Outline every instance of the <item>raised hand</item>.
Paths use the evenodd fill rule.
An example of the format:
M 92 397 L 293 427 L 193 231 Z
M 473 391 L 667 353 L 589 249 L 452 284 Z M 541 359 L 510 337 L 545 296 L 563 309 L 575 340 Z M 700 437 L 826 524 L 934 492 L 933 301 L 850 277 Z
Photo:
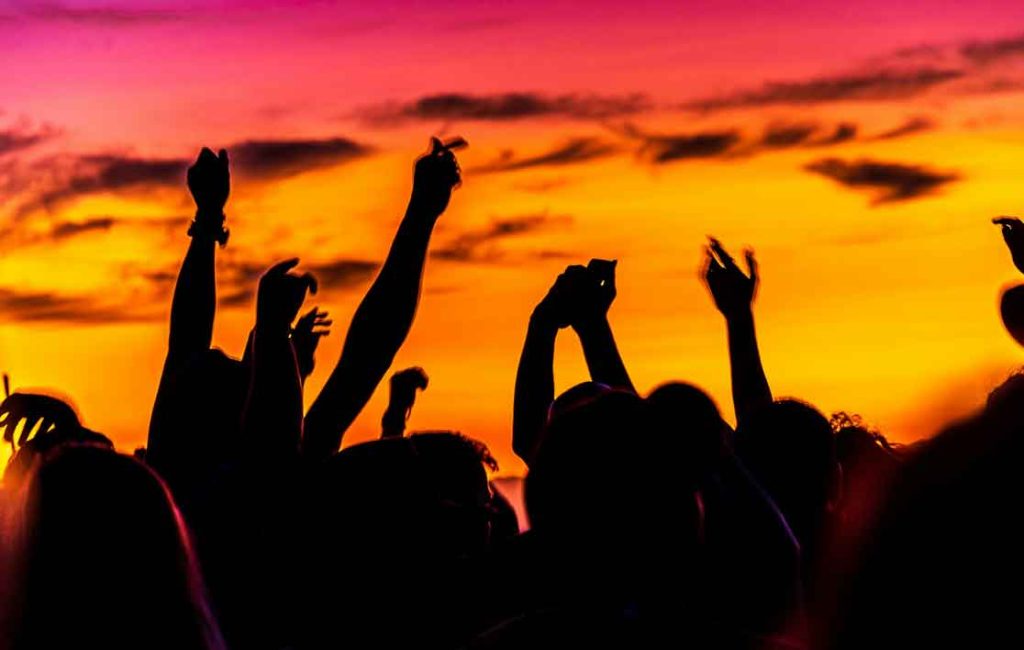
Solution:
M 329 335 L 333 321 L 329 319 L 328 313 L 319 311 L 317 307 L 313 308 L 300 318 L 292 329 L 291 336 L 301 377 L 305 380 L 312 372 L 315 365 L 315 354 L 320 338 Z
M 581 294 L 585 284 L 591 281 L 587 267 L 580 265 L 571 265 L 561 274 L 535 309 L 533 315 L 534 320 L 560 329 L 570 326 L 576 320 L 580 310 Z
M 428 383 L 428 377 L 422 368 L 412 367 L 392 374 L 390 385 L 391 391 L 389 404 L 382 420 L 382 437 L 400 437 L 404 434 L 405 424 L 411 414 L 415 401 L 417 391 L 426 390 Z
M 221 215 L 228 198 L 230 187 L 230 177 L 227 153 L 223 148 L 216 156 L 209 148 L 203 147 L 195 163 L 188 169 L 187 176 L 188 187 L 196 204 L 198 213 L 202 215 Z
M 448 205 L 452 191 L 461 184 L 461 172 L 453 151 L 467 146 L 466 141 L 459 137 L 445 143 L 434 136 L 431 140 L 431 150 L 416 161 L 412 194 L 410 201 L 410 209 L 420 213 L 428 219 L 435 219 L 441 215 Z
M 570 316 L 572 327 L 579 332 L 580 328 L 606 320 L 608 311 L 616 296 L 615 271 L 617 264 L 615 260 L 592 259 L 587 266 L 585 275 L 580 276 L 578 281 L 572 282 L 569 289 L 575 293 L 568 302 L 573 312 Z
M 1024 225 L 1019 218 L 1004 216 L 993 219 L 994 224 L 1001 226 L 1002 234 L 1005 242 L 1011 254 L 1013 262 L 1018 270 L 1024 273 Z
M 209 237 L 224 246 L 228 238 L 228 231 L 224 229 L 224 209 L 230 190 L 230 176 L 227 152 L 222 148 L 217 156 L 208 148 L 204 147 L 193 165 L 188 169 L 187 176 L 188 186 L 197 207 L 195 220 L 189 231 L 189 235 Z
M 317 293 L 317 282 L 311 273 L 300 274 L 288 273 L 300 262 L 297 257 L 276 264 L 265 273 L 260 280 L 257 299 L 257 327 L 266 327 L 287 333 L 296 317 L 305 299 L 307 290 L 312 294 Z
M 0 405 L 0 431 L 5 442 L 19 448 L 27 443 L 32 437 L 49 433 L 64 435 L 72 435 L 82 430 L 78 416 L 68 404 L 56 398 L 40 394 L 16 392 L 5 399 Z M 15 433 L 19 423 L 23 423 L 20 434 L 15 441 Z
M 758 283 L 758 269 L 753 250 L 745 251 L 748 275 L 742 271 L 717 239 L 710 238 L 710 243 L 706 251 L 707 256 L 702 274 L 717 308 L 727 319 L 749 312 L 757 291 Z

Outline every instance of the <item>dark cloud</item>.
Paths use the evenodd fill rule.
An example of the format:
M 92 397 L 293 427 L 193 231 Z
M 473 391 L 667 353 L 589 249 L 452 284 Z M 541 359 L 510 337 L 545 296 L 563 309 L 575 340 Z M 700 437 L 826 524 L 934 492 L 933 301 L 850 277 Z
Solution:
M 394 103 L 370 108 L 362 112 L 361 116 L 372 121 L 381 122 L 409 120 L 454 120 L 505 121 L 556 116 L 583 119 L 599 119 L 633 114 L 649 108 L 649 101 L 640 94 L 613 96 L 571 94 L 552 96 L 529 92 L 514 92 L 488 95 L 477 95 L 461 93 L 448 93 L 426 96 L 408 103 Z
M 50 125 L 43 125 L 37 128 L 32 127 L 25 122 L 0 129 L 0 156 L 22 150 L 52 139 L 60 134 L 60 130 Z
M 924 67 L 910 70 L 887 70 L 820 77 L 804 81 L 766 83 L 759 89 L 693 101 L 682 106 L 687 109 L 707 112 L 735 108 L 747 108 L 774 105 L 806 105 L 830 102 L 904 99 L 922 94 L 939 85 L 960 79 L 965 76 L 964 70 Z
M 93 155 L 73 158 L 66 162 L 68 167 L 54 178 L 53 186 L 38 193 L 18 210 L 18 216 L 23 216 L 40 209 L 52 210 L 62 202 L 80 196 L 96 193 L 146 189 L 164 186 L 179 186 L 184 184 L 186 161 L 179 159 L 146 159 L 106 155 Z
M 461 262 L 495 263 L 506 259 L 507 255 L 497 244 L 501 241 L 556 226 L 571 223 L 571 216 L 551 216 L 545 213 L 493 220 L 491 224 L 483 228 L 464 232 L 454 237 L 446 244 L 432 251 L 432 257 L 443 260 Z
M 758 144 L 761 148 L 776 149 L 793 147 L 807 142 L 818 130 L 818 125 L 810 123 L 798 123 L 796 124 L 774 124 L 766 128 Z
M 470 170 L 481 173 L 505 172 L 533 168 L 569 165 L 606 157 L 615 153 L 619 148 L 595 138 L 575 138 L 554 149 L 537 155 L 517 159 L 513 151 L 507 150 L 495 161 L 476 167 Z
M 644 134 L 632 129 L 632 135 L 642 141 L 640 155 L 656 164 L 662 164 L 682 160 L 719 157 L 728 153 L 742 140 L 738 130 L 728 130 L 686 134 L 658 135 Z
M 1020 57 L 1024 56 L 1024 35 L 1017 35 L 1012 37 L 989 40 L 967 42 L 960 47 L 960 54 L 973 64 L 984 66 L 1010 58 Z
M 379 264 L 371 261 L 348 259 L 340 259 L 329 262 L 317 263 L 304 266 L 305 270 L 309 271 L 317 278 L 321 289 L 340 289 L 359 285 L 373 278 L 379 268 Z
M 811 143 L 813 146 L 833 146 L 857 139 L 858 129 L 856 124 L 848 122 L 842 122 L 837 125 L 829 136 Z
M 932 120 L 922 117 L 914 117 L 899 126 L 875 136 L 872 140 L 888 140 L 903 137 L 933 129 L 936 125 Z
M 30 196 L 15 212 L 16 219 L 40 210 L 52 211 L 63 202 L 85 195 L 109 192 L 118 193 L 151 191 L 161 188 L 184 189 L 187 168 L 192 161 L 180 158 L 154 159 L 105 154 L 78 156 L 60 156 L 37 162 L 33 167 L 19 171 L 14 166 L 8 170 L 0 165 L 0 188 L 7 190 L 13 195 L 27 190 Z M 316 140 L 250 140 L 228 147 L 234 168 L 259 180 L 270 180 L 344 162 L 368 154 L 371 148 L 345 138 L 329 138 Z
M 49 234 L 50 238 L 57 241 L 65 239 L 86 233 L 100 231 L 104 232 L 110 230 L 115 224 L 117 220 L 112 217 L 97 217 L 78 222 L 62 222 L 54 225 Z
M 229 154 L 233 164 L 237 164 L 240 170 L 255 177 L 266 178 L 287 176 L 315 169 L 334 165 L 368 155 L 372 149 L 349 139 L 341 137 L 325 139 L 280 140 L 252 140 L 239 143 L 229 148 Z
M 67 296 L 45 291 L 24 291 L 8 288 L 0 288 L 0 320 L 11 322 L 57 323 L 68 324 L 91 325 L 149 321 L 160 317 L 153 311 L 142 311 L 133 306 L 127 306 L 102 303 L 91 297 Z
M 804 168 L 808 171 L 822 175 L 852 189 L 871 191 L 875 193 L 874 204 L 902 201 L 913 199 L 932 194 L 944 185 L 959 180 L 958 174 L 932 170 L 924 166 L 863 160 L 849 162 L 834 158 L 830 158 L 812 162 Z

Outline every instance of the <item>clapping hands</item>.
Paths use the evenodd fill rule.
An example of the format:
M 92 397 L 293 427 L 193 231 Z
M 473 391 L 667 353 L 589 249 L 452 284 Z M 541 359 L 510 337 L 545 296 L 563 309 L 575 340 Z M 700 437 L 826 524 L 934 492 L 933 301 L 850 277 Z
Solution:
M 702 275 L 716 305 L 720 312 L 728 319 L 748 313 L 756 295 L 759 280 L 757 263 L 752 250 L 746 250 L 745 255 L 748 273 L 743 272 L 717 239 L 711 238 L 707 249 Z

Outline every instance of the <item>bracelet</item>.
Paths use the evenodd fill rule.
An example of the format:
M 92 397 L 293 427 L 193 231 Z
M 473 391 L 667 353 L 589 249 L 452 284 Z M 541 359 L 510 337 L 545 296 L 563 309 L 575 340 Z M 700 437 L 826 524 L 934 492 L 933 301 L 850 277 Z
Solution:
M 229 236 L 229 230 L 223 227 L 224 216 L 221 214 L 219 223 L 208 219 L 200 219 L 197 212 L 197 216 L 191 223 L 188 230 L 189 237 L 203 236 L 208 237 L 217 242 L 222 247 L 226 246 Z

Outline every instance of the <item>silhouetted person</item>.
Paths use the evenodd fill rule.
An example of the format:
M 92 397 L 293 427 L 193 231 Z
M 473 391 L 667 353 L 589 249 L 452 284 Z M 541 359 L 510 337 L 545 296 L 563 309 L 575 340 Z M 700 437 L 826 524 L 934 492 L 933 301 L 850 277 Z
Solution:
M 348 447 L 322 465 L 308 500 L 308 518 L 301 548 L 305 568 L 302 586 L 301 647 L 456 647 L 475 633 L 488 581 L 479 575 L 477 559 L 489 545 L 491 525 L 491 499 L 485 467 L 497 467 L 483 444 L 455 433 L 441 432 L 388 438 Z
M 762 635 L 778 635 L 786 633 L 793 617 L 800 612 L 802 594 L 799 545 L 775 504 L 757 483 L 732 451 L 732 430 L 722 418 L 713 400 L 698 387 L 675 382 L 661 385 L 646 398 L 655 427 L 664 433 L 663 453 L 675 458 L 683 476 L 691 476 L 702 497 L 707 568 L 705 592 L 712 610 L 721 622 L 732 628 Z
M 559 329 L 571 326 L 579 336 L 592 381 L 608 387 L 635 392 L 617 347 L 607 316 L 608 311 L 616 295 L 615 276 L 616 261 L 593 259 L 587 266 L 575 265 L 567 267 L 532 313 L 517 372 L 515 393 L 512 446 L 517 455 L 529 465 L 537 448 L 554 399 L 554 384 L 553 369 L 555 340 Z
M 217 625 L 204 598 L 202 582 L 182 521 L 167 488 L 151 470 L 132 458 L 92 445 L 67 445 L 42 458 L 28 480 L 22 497 L 13 514 L 8 542 L 13 550 L 12 595 L 5 609 L 0 645 L 13 650 L 61 648 L 147 648 L 173 650 L 205 650 L 223 647 Z
M 322 460 L 337 452 L 345 432 L 371 397 L 407 336 L 415 316 L 429 241 L 437 220 L 447 207 L 453 190 L 461 183 L 460 170 L 452 150 L 466 144 L 461 138 L 446 144 L 433 137 L 430 151 L 416 162 L 412 191 L 407 210 L 383 266 L 353 317 L 338 363 L 306 415 L 303 445 L 304 456 L 310 460 Z
M 10 444 L 13 453 L 3 474 L 3 491 L 15 494 L 39 457 L 62 445 L 87 443 L 113 449 L 113 444 L 107 437 L 83 426 L 76 412 L 69 404 L 55 397 L 41 394 L 17 392 L 7 397 L 0 405 L 0 429 L 3 441 Z
M 836 457 L 835 440 L 829 421 L 810 405 L 791 399 L 774 401 L 761 360 L 756 337 L 752 306 L 758 284 L 758 270 L 753 251 L 747 251 L 746 257 L 749 273 L 745 274 L 717 240 L 712 238 L 706 253 L 704 277 L 716 306 L 726 319 L 734 406 L 738 426 L 735 437 L 735 451 L 739 458 L 780 509 L 800 544 L 805 585 L 812 582 L 830 524 L 841 493 L 841 469 Z
M 1019 591 L 1024 575 L 1021 550 L 1024 540 L 1016 515 L 1023 495 L 1019 475 L 1024 442 L 1024 379 L 1018 374 L 993 391 L 984 412 L 955 424 L 917 448 L 900 473 L 870 541 L 851 580 L 840 622 L 832 629 L 832 643 L 835 648 L 1003 647 L 1019 634 Z
M 188 173 L 188 186 L 197 207 L 195 218 L 188 232 L 191 242 L 179 273 L 172 302 L 168 351 L 152 413 L 146 459 L 168 483 L 192 524 L 200 533 L 205 523 L 198 520 L 208 493 L 218 481 L 223 467 L 231 462 L 239 444 L 241 416 L 248 392 L 249 370 L 240 362 L 211 347 L 216 306 L 215 249 L 227 242 L 224 211 L 230 188 L 227 152 L 223 150 L 217 155 L 205 147 Z
M 417 391 L 426 390 L 428 383 L 428 378 L 423 369 L 418 367 L 412 367 L 393 374 L 390 383 L 390 396 L 389 403 L 382 418 L 382 438 L 395 437 L 402 437 L 405 431 L 406 423 L 411 414 L 415 401 Z
M 1002 293 L 1000 301 L 1000 311 L 1004 325 L 1013 338 L 1020 344 L 1024 346 L 1024 285 L 1019 284 L 1008 288 Z M 995 224 L 1000 225 L 1003 237 L 1015 266 L 1020 272 L 1024 274 L 1024 224 L 1016 217 L 1000 217 L 993 220 Z

